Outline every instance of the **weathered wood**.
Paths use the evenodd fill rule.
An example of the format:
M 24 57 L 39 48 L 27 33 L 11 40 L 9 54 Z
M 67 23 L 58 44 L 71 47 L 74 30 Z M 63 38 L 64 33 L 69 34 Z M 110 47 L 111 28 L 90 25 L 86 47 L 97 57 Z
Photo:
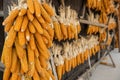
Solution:
M 99 23 L 91 22 L 87 20 L 80 19 L 80 21 L 79 19 L 80 23 L 82 23 L 92 25 L 100 27 L 107 28 L 107 25 L 106 25 Z
M 120 51 L 120 24 L 119 17 L 117 17 L 117 21 L 118 31 L 118 39 L 119 49 L 119 53 Z

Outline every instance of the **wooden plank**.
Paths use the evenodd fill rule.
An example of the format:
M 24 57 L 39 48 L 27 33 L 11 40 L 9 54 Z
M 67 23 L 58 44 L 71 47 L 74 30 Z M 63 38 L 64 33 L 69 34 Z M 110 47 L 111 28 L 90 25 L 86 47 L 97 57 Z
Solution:
M 80 23 L 82 23 L 92 25 L 100 27 L 107 28 L 107 25 L 102 24 L 93 22 L 91 22 L 87 20 L 80 19 L 80 21 L 79 19 Z

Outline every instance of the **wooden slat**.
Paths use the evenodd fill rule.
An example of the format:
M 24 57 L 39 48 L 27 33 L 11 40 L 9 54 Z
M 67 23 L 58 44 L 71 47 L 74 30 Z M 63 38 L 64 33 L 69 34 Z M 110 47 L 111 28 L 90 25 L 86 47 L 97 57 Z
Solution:
M 91 22 L 87 20 L 80 19 L 80 21 L 79 19 L 80 23 L 82 23 L 92 25 L 100 27 L 107 28 L 107 25 L 102 24 L 93 22 Z

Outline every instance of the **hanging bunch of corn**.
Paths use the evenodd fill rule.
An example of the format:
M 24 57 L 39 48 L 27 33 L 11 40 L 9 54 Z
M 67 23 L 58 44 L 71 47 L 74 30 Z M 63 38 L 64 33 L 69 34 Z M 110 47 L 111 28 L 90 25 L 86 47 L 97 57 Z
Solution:
M 104 10 L 107 14 L 114 13 L 115 11 L 115 9 L 114 0 L 103 0 Z
M 59 41 L 69 39 L 69 40 L 74 39 L 78 39 L 78 34 L 80 33 L 81 29 L 81 27 L 79 21 L 77 19 L 77 15 L 79 14 L 75 13 L 77 12 L 71 9 L 70 10 L 70 6 L 69 6 L 65 8 L 64 7 L 60 7 L 59 14 L 61 15 L 56 15 L 56 17 L 53 17 L 53 22 L 55 33 L 55 39 L 57 39 Z
M 105 12 L 101 12 L 99 19 L 99 22 L 103 24 L 107 24 L 108 22 L 108 17 L 106 13 Z
M 20 0 L 18 6 L 11 6 L 8 17 L 4 20 L 3 24 L 5 27 L 5 32 L 7 32 L 7 37 L 6 37 L 2 55 L 2 61 L 5 66 L 5 72 L 4 70 L 3 80 L 22 80 L 20 79 L 29 80 L 41 80 L 39 79 L 46 80 L 55 80 L 53 75 L 51 69 L 47 69 L 49 68 L 48 64 L 49 65 L 50 52 L 49 52 L 48 48 L 52 46 L 52 43 L 54 35 L 54 31 L 51 25 L 52 20 L 51 17 L 54 16 L 54 10 L 53 10 L 51 5 L 50 5 L 46 2 L 41 2 L 38 0 Z
M 114 18 L 112 17 L 110 17 L 108 25 L 108 30 L 112 30 L 116 28 L 116 22 Z
M 63 67 L 64 61 L 64 59 L 61 54 L 62 47 L 59 45 L 53 44 L 53 46 L 51 52 L 53 56 L 54 62 L 56 67 L 56 71 L 58 76 L 58 80 L 61 80 L 62 78 L 62 70 L 64 66 Z
M 96 11 L 101 10 L 102 6 L 102 0 L 87 0 L 87 4 L 86 4 L 88 8 L 98 10 Z
M 79 39 L 70 43 L 68 42 L 63 43 L 62 45 L 54 44 L 52 48 L 51 47 L 51 52 L 53 55 L 54 59 L 54 63 L 55 63 L 58 76 L 59 80 L 61 80 L 62 76 L 62 74 L 63 76 L 65 72 L 68 72 L 75 68 L 77 66 L 83 63 L 87 60 L 89 60 L 87 59 L 93 55 L 95 55 L 99 50 L 100 52 L 100 45 L 99 47 L 98 37 L 94 36 L 91 37 L 87 39 L 86 39 L 82 37 L 80 38 L 82 39 Z
M 97 11 L 107 12 L 106 13 L 108 14 L 116 12 L 115 11 L 114 0 L 87 0 L 87 3 L 86 4 L 89 9 L 93 9 Z
M 95 34 L 99 32 L 99 27 L 98 26 L 90 25 L 88 27 L 87 34 L 91 34 L 89 35 L 94 34 Z M 99 15 L 97 13 L 95 16 L 93 12 L 89 12 L 91 13 L 88 15 L 88 20 L 92 22 L 99 23 L 98 19 L 99 17 Z

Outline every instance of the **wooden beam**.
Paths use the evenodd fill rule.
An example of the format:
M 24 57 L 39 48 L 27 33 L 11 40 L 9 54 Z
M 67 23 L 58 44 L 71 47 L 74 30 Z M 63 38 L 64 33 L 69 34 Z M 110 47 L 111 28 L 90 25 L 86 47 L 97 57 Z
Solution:
M 80 21 L 79 19 L 80 23 L 92 25 L 100 27 L 107 28 L 107 25 L 102 24 L 93 22 L 91 22 L 87 20 L 80 19 Z

